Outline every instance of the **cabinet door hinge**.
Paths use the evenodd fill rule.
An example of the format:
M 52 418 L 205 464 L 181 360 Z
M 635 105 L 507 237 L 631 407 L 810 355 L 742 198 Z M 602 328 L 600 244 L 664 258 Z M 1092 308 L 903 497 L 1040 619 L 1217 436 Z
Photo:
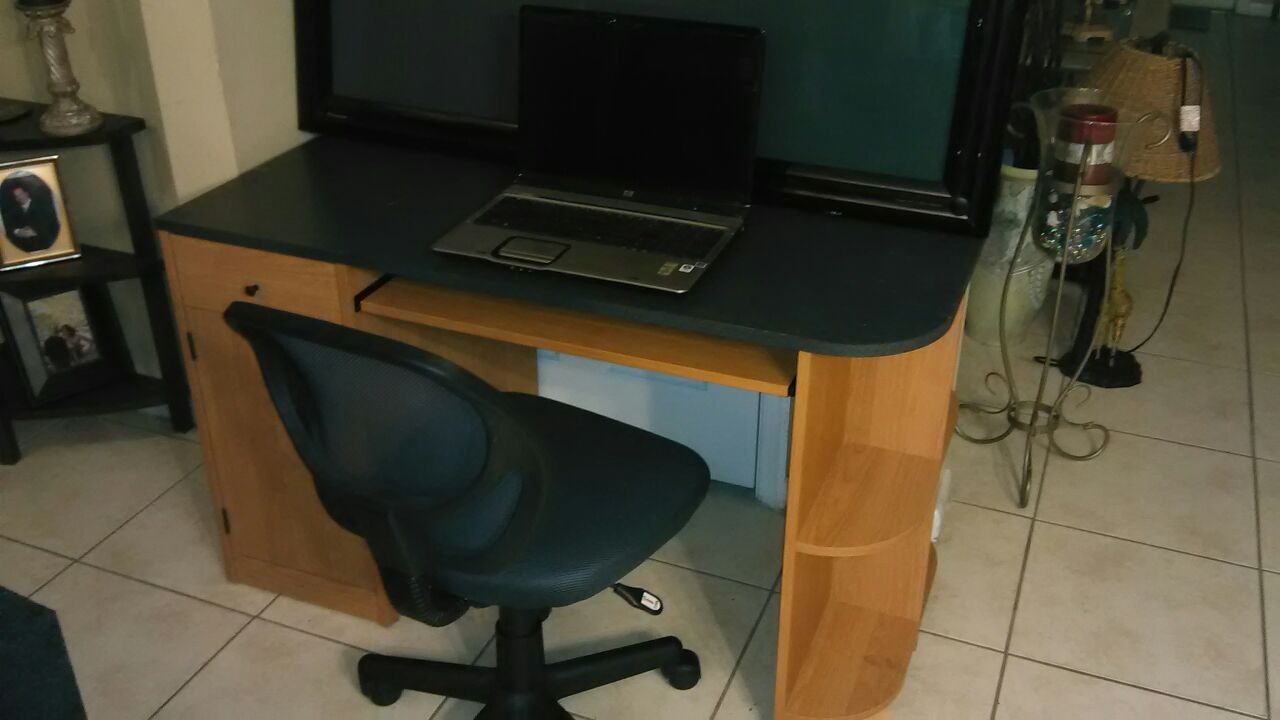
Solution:
M 189 350 L 192 361 L 196 361 L 198 358 L 194 338 L 191 332 L 187 332 L 186 337 Z
M 225 534 L 230 534 L 231 530 L 230 525 L 229 515 L 226 508 L 221 509 L 221 514 L 224 531 Z

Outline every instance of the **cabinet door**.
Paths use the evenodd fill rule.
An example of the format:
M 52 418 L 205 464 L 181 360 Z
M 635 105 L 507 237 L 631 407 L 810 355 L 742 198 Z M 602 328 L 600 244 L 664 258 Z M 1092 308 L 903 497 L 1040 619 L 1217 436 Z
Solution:
M 345 603 L 325 600 L 325 585 L 350 585 L 353 591 L 375 597 L 378 584 L 376 570 L 363 540 L 341 529 L 327 516 L 316 494 L 312 478 L 295 451 L 269 397 L 255 357 L 247 342 L 227 326 L 220 313 L 188 306 L 185 316 L 197 359 L 192 363 L 201 398 L 208 450 L 216 465 L 212 473 L 225 516 L 228 545 L 238 572 L 251 584 L 269 583 L 272 589 L 330 605 Z

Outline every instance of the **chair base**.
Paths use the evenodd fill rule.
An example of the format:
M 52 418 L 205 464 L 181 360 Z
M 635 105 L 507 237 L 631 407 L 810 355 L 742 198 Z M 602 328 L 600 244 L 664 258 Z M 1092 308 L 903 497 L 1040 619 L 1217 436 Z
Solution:
M 683 691 L 695 687 L 701 676 L 697 655 L 683 647 L 676 637 L 667 637 L 547 665 L 545 659 L 541 626 L 549 611 L 502 608 L 497 626 L 497 667 L 491 668 L 371 654 L 365 655 L 359 660 L 358 673 L 361 692 L 373 703 L 383 706 L 395 703 L 406 689 L 486 704 L 476 720 L 566 720 L 572 716 L 557 702 L 562 698 L 658 669 L 672 686 Z

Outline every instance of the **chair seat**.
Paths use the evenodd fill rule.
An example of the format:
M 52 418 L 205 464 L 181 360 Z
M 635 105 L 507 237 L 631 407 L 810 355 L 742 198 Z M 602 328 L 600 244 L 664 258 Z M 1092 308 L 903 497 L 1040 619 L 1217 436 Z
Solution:
M 508 392 L 504 396 L 512 412 L 539 437 L 535 438 L 548 454 L 546 500 L 528 548 L 518 560 L 494 574 L 473 574 L 452 569 L 435 574 L 442 588 L 475 604 L 522 608 L 563 607 L 586 599 L 606 589 L 649 557 L 683 527 L 704 498 L 710 482 L 707 464 L 692 450 L 643 430 L 553 400 Z

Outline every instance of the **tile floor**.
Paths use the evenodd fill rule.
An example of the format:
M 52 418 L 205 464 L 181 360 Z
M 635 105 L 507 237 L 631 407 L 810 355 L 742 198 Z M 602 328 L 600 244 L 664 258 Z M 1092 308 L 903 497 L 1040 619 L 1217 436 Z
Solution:
M 1160 719 L 1217 720 L 1270 716 L 1269 688 L 1280 688 L 1280 359 L 1280 231 L 1280 137 L 1280 26 L 1219 16 L 1213 34 L 1187 37 L 1208 59 L 1227 164 L 1222 176 L 1201 186 L 1193 247 L 1169 324 L 1142 354 L 1148 380 L 1137 389 L 1097 392 L 1075 415 L 1104 422 L 1114 430 L 1112 447 L 1092 463 L 1055 462 L 1025 511 L 1012 503 L 1011 443 L 983 447 L 955 441 L 949 462 L 955 480 L 939 551 L 941 562 L 906 689 L 880 720 L 993 720 Z M 492 613 L 480 611 L 441 631 L 405 621 L 386 629 L 223 580 L 198 446 L 191 437 L 171 436 L 145 415 L 24 424 L 20 429 L 28 456 L 16 467 L 0 469 L 0 583 L 58 611 L 90 718 L 470 718 L 475 706 L 410 693 L 392 709 L 368 705 L 354 688 L 353 670 L 361 652 L 376 651 L 481 663 L 491 660 Z M 671 692 L 658 677 L 644 677 L 572 698 L 567 707 L 582 718 L 731 719 L 770 717 L 783 518 L 729 487 L 718 487 L 686 531 L 630 577 L 662 593 L 670 610 L 654 620 L 605 595 L 551 617 L 548 653 L 557 658 L 667 633 L 678 634 L 701 653 L 705 680 L 691 693 Z M 1148 245 L 1134 258 L 1135 333 L 1151 324 L 1173 262 L 1185 188 L 1165 188 Z M 990 349 L 967 343 L 960 382 L 966 400 L 983 395 L 982 374 L 995 363 Z M 1015 373 L 1028 378 L 1036 369 L 1023 359 Z

